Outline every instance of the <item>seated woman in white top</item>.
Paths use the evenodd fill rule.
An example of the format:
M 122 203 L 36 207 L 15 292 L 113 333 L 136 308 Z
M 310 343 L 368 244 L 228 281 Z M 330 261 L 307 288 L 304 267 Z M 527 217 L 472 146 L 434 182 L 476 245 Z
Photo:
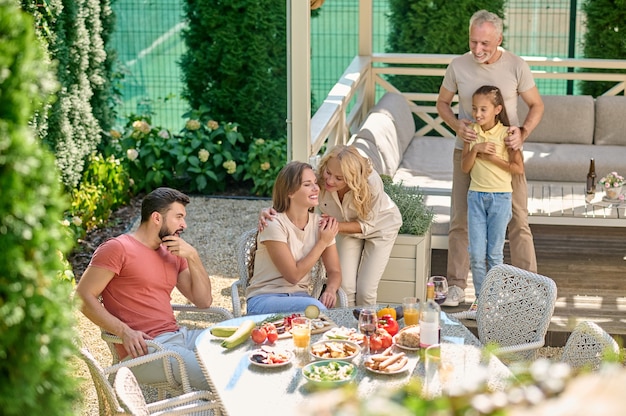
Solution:
M 341 273 L 335 239 L 338 229 L 338 222 L 333 218 L 323 218 L 311 211 L 319 204 L 318 199 L 320 190 L 315 173 L 310 164 L 294 161 L 286 165 L 279 173 L 276 179 L 273 191 L 273 205 L 277 212 L 276 217 L 258 234 L 253 276 L 247 289 L 247 314 L 260 314 L 302 311 L 309 305 L 313 304 L 322 309 L 333 307 L 336 301 L 336 294 L 341 284 Z M 319 300 L 309 296 L 310 271 L 321 256 L 329 279 Z

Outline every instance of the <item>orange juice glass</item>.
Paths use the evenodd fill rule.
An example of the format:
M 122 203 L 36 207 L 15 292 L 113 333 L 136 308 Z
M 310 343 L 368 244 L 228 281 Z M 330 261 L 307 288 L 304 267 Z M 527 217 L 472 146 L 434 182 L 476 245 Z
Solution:
M 310 343 L 311 333 L 310 319 L 302 317 L 297 317 L 292 319 L 292 327 L 291 332 L 295 348 L 308 348 Z
M 403 300 L 403 310 L 405 326 L 417 325 L 419 321 L 419 300 L 415 297 L 405 297 Z

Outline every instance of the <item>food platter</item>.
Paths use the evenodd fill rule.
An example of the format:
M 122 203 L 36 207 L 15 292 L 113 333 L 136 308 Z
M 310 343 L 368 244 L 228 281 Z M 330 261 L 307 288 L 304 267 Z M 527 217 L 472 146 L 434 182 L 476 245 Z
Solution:
M 270 368 L 281 367 L 290 364 L 294 356 L 292 351 L 287 350 L 283 350 L 275 349 L 271 347 L 264 346 L 264 347 L 254 350 L 250 352 L 248 357 L 251 364 L 261 367 Z M 274 356 L 280 361 L 274 362 L 268 362 L 258 361 L 261 360 L 257 357 L 266 357 L 266 361 L 271 361 Z

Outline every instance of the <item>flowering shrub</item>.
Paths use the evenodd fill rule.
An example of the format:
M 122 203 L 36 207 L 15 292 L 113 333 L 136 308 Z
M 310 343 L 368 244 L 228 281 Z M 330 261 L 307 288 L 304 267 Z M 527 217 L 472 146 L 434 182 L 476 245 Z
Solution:
M 599 184 L 604 188 L 617 188 L 623 185 L 625 181 L 623 176 L 619 175 L 617 172 L 613 171 L 600 179 Z
M 108 133 L 109 140 L 102 145 L 102 152 L 106 157 L 113 156 L 121 160 L 133 182 L 132 188 L 135 193 L 148 192 L 156 187 L 165 185 L 176 187 L 186 192 L 208 194 L 224 191 L 230 186 L 240 186 L 247 181 L 252 181 L 251 193 L 260 196 L 267 196 L 271 195 L 275 177 L 286 162 L 287 145 L 285 137 L 278 140 L 246 139 L 238 131 L 238 124 L 230 122 L 218 122 L 212 119 L 204 109 L 192 111 L 184 115 L 187 119 L 183 128 L 178 134 L 171 134 L 169 130 L 152 126 L 149 116 L 131 116 L 124 129 L 112 130 Z
M 171 150 L 175 143 L 170 132 L 166 129 L 152 126 L 150 117 L 132 115 L 122 131 L 113 129 L 109 133 L 110 140 L 102 145 L 102 153 L 107 158 L 112 156 L 121 161 L 132 181 L 131 188 L 136 194 L 143 191 L 148 192 L 164 184 L 172 183 L 174 176 L 174 167 L 176 160 L 172 156 Z
M 228 185 L 232 185 L 242 180 L 243 172 L 243 163 L 246 158 L 245 150 L 247 143 L 242 134 L 238 132 L 238 123 L 219 123 L 211 118 L 206 112 L 199 110 L 186 114 L 189 118 L 181 132 L 176 138 L 176 145 L 171 149 L 176 159 L 175 171 L 177 179 L 183 181 L 183 185 L 188 191 L 206 194 L 225 190 Z
M 275 179 L 279 171 L 286 164 L 287 144 L 286 139 L 270 141 L 262 139 L 257 139 L 252 142 L 248 150 L 247 160 L 244 168 L 245 172 L 244 180 L 252 179 L 253 183 L 252 193 L 259 196 L 271 196 Z
M 106 158 L 94 153 L 88 160 L 87 167 L 77 188 L 71 192 L 71 208 L 66 211 L 63 223 L 72 233 L 75 240 L 84 237 L 85 233 L 90 230 L 106 223 L 113 210 L 129 202 L 130 196 L 128 189 L 131 182 L 127 172 L 119 159 L 112 156 Z

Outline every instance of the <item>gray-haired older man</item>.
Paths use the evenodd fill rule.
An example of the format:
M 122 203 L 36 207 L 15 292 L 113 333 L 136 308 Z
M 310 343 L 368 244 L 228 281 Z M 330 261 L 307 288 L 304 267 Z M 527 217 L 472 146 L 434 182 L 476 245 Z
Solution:
M 455 306 L 464 301 L 469 267 L 467 215 L 467 194 L 471 177 L 461 171 L 461 156 L 463 143 L 475 140 L 477 135 L 469 126 L 471 121 L 473 92 L 483 85 L 495 85 L 501 90 L 511 123 L 507 145 L 514 149 L 520 149 L 523 143 L 540 121 L 543 114 L 543 103 L 529 67 L 524 60 L 501 47 L 503 28 L 502 19 L 493 13 L 481 9 L 471 17 L 469 28 L 469 52 L 454 59 L 448 67 L 440 89 L 436 105 L 439 115 L 456 133 L 457 139 L 454 154 L 454 162 L 447 272 L 450 289 L 444 306 Z M 527 187 L 525 175 L 513 175 L 512 218 L 508 227 L 512 265 L 535 272 L 537 267 L 532 234 L 527 220 Z M 521 96 L 529 108 L 528 116 L 521 124 L 517 118 L 517 96 Z M 459 113 L 457 118 L 451 105 L 455 93 L 459 98 Z

